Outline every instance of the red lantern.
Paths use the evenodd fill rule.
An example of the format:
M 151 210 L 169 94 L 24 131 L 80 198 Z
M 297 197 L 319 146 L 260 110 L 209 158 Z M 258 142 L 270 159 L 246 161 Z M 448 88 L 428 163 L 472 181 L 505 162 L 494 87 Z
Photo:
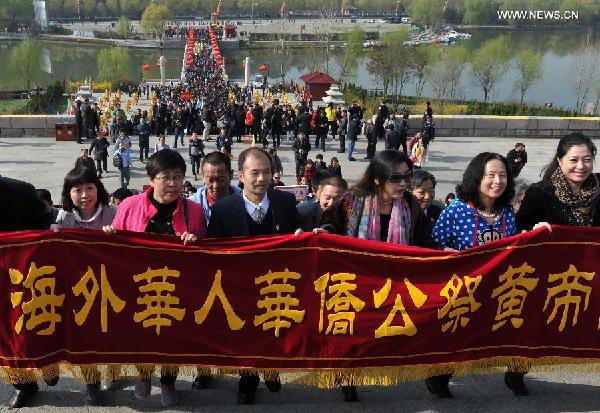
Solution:
M 150 65 L 146 64 L 145 63 L 142 67 L 144 71 L 149 71 L 151 69 Z
M 262 65 L 259 67 L 259 71 L 264 72 L 268 70 L 268 67 L 266 65 Z

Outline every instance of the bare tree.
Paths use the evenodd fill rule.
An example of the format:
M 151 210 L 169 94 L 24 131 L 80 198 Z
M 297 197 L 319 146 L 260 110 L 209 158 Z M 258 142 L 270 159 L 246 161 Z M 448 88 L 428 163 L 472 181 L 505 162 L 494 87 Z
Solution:
M 281 20 L 277 23 L 278 27 L 276 38 L 276 42 L 273 47 L 273 60 L 276 71 L 277 70 L 283 84 L 285 82 L 285 77 L 288 71 L 290 70 L 292 61 L 291 44 L 290 42 L 292 38 L 291 28 L 289 24 L 286 20 Z
M 597 77 L 597 66 L 599 59 L 599 48 L 588 45 L 577 54 L 575 58 L 575 63 L 573 69 L 573 74 L 571 82 L 576 96 L 576 112 L 581 114 L 591 89 L 595 82 Z

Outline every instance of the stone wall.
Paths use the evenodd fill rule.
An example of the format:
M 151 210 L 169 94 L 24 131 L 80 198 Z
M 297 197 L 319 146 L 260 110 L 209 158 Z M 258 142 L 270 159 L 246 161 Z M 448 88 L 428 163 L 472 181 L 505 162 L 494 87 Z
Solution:
M 462 115 L 440 115 L 434 117 L 437 137 L 482 137 L 533 138 L 537 137 L 546 138 L 555 136 L 560 137 L 572 132 L 580 132 L 594 138 L 600 138 L 600 117 L 561 118 L 551 117 L 517 117 Z M 40 136 L 54 137 L 54 126 L 58 123 L 74 123 L 74 116 L 62 115 L 1 115 L 0 120 L 0 136 L 5 137 Z M 412 116 L 409 120 L 409 134 L 415 134 L 421 125 L 421 116 Z
M 583 133 L 593 138 L 600 138 L 600 117 L 575 117 L 569 118 L 547 117 L 507 116 L 460 115 L 433 115 L 436 129 L 436 136 L 459 137 L 477 137 L 538 138 L 560 137 L 573 132 Z M 422 116 L 412 116 L 409 120 L 409 134 L 414 134 L 421 126 Z
M 55 125 L 67 123 L 73 124 L 75 121 L 74 116 L 70 115 L 0 115 L 0 137 L 21 137 L 25 136 L 48 137 L 55 137 Z

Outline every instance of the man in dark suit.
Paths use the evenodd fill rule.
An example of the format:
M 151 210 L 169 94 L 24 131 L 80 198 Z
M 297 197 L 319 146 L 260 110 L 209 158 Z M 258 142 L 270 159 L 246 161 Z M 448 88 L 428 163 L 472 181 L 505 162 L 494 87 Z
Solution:
M 297 207 L 300 215 L 301 223 L 301 229 L 306 232 L 311 231 L 317 228 L 321 228 L 330 233 L 335 233 L 335 226 L 322 226 L 321 223 L 323 212 L 334 207 L 341 198 L 342 194 L 349 187 L 345 180 L 339 177 L 328 174 L 321 178 L 317 187 L 316 198 L 317 202 L 307 202 L 302 204 Z
M 0 232 L 6 232 L 28 230 L 43 230 L 48 229 L 53 220 L 52 213 L 38 197 L 35 188 L 29 183 L 8 178 L 0 177 L 0 191 L 3 195 L 0 199 Z M 19 408 L 27 406 L 30 399 L 39 390 L 35 375 L 33 375 L 14 385 L 15 391 L 7 403 L 8 408 Z M 43 376 L 46 383 L 51 386 L 55 385 L 58 381 L 58 376 L 50 377 Z
M 302 232 L 299 228 L 299 217 L 296 208 L 295 196 L 290 193 L 269 188 L 272 178 L 272 161 L 268 153 L 259 148 L 253 147 L 241 152 L 238 158 L 238 176 L 244 187 L 242 192 L 233 194 L 217 202 L 212 206 L 210 219 L 208 227 L 208 237 L 215 237 L 256 236 L 274 234 L 289 234 Z M 254 373 L 243 373 L 239 381 L 238 404 L 253 404 L 256 391 L 259 381 L 258 375 Z M 266 387 L 272 392 L 277 392 L 282 388 L 278 377 L 274 380 L 265 380 Z

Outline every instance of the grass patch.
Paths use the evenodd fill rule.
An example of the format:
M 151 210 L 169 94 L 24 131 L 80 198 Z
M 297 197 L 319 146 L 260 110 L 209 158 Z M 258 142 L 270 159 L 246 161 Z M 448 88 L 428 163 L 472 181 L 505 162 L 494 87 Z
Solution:
M 0 100 L 0 115 L 5 115 L 14 114 L 18 110 L 26 106 L 28 101 L 27 99 L 16 99 L 14 100 Z

